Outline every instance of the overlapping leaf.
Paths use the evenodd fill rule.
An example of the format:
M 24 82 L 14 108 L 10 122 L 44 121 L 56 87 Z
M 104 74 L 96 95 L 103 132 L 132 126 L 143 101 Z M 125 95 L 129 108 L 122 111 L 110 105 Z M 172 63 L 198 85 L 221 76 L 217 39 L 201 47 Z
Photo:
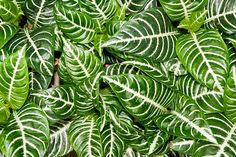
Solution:
M 12 24 L 7 22 L 2 22 L 0 19 L 0 49 L 16 34 L 19 29 L 19 28 Z
M 35 72 L 29 72 L 29 87 L 31 91 L 40 90 L 46 90 L 48 88 L 52 78 L 51 76 L 42 75 L 42 74 Z
M 4 129 L 4 144 L 6 148 L 6 157 L 22 157 L 35 156 L 39 157 L 44 156 L 45 153 L 47 149 L 49 141 L 49 128 L 47 119 L 43 111 L 36 105 L 32 103 L 28 103 L 23 106 L 19 111 L 13 111 L 13 114 L 10 120 Z
M 22 12 L 18 6 L 14 2 L 8 1 L 0 1 L 0 17 L 5 21 L 13 22 L 17 22 L 17 21 L 19 17 L 22 13 Z
M 29 86 L 29 82 L 28 69 L 25 56 L 25 46 L 18 51 L 14 53 L 9 57 L 5 60 L 3 62 L 0 66 L 0 96 L 8 103 L 11 108 L 15 109 L 19 109 L 23 105 L 25 101 L 28 96 Z
M 145 57 L 153 59 L 158 61 L 162 60 L 163 61 L 175 57 L 175 44 L 177 37 L 177 32 L 174 28 L 162 9 L 150 9 L 136 15 L 123 25 L 117 33 L 109 40 L 103 44 L 103 47 L 108 47 L 113 48 L 122 52 L 126 51 L 128 55 L 132 56 L 141 57 Z
M 136 13 L 142 10 L 147 2 L 149 1 L 147 0 L 116 0 L 121 6 L 126 5 L 126 9 L 128 13 Z

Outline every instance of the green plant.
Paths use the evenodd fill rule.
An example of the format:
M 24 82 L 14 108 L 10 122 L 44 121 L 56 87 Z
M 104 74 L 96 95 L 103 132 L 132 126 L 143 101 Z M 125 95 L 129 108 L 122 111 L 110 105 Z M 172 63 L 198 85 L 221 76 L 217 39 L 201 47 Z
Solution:
M 7 157 L 51 157 L 64 156 L 74 149 L 79 157 L 130 157 L 147 156 L 154 157 L 158 156 L 203 157 L 236 157 L 236 151 L 236 56 L 235 52 L 236 44 L 236 0 L 230 0 L 93 0 L 0 0 L 0 152 Z

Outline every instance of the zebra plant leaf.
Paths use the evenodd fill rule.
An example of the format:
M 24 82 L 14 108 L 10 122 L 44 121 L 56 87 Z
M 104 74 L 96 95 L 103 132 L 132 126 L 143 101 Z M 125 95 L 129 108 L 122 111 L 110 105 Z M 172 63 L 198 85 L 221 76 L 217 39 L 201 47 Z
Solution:
M 122 155 L 125 149 L 125 142 L 116 134 L 114 126 L 112 124 L 105 126 L 104 130 L 101 135 L 102 139 L 103 146 L 105 157 L 122 157 Z
M 127 13 L 135 13 L 139 12 L 143 9 L 145 5 L 148 1 L 149 0 L 116 0 L 120 6 L 121 6 L 125 5 L 126 7 Z
M 58 157 L 63 156 L 70 152 L 72 149 L 69 143 L 67 135 L 67 132 L 70 125 L 70 122 L 66 121 L 59 121 L 59 122 L 51 126 L 50 127 L 50 142 L 46 153 L 45 156 L 50 157 Z
M 236 125 L 227 119 L 224 115 L 220 114 L 210 114 L 206 116 L 206 120 L 209 125 L 209 126 L 217 141 L 217 143 L 216 144 L 208 142 L 200 141 L 194 146 L 195 150 L 193 152 L 193 156 L 196 157 L 207 157 L 211 156 L 218 157 L 235 156 L 236 154 L 235 148 L 236 148 L 235 144 L 236 132 Z
M 102 67 L 101 61 L 93 54 L 88 52 L 85 52 L 85 50 L 81 48 L 79 48 L 74 45 L 67 40 L 63 38 L 64 47 L 65 59 L 67 70 L 69 74 L 74 81 L 78 83 L 85 80 L 101 71 Z
M 42 101 L 49 106 L 56 116 L 66 118 L 66 117 L 70 117 L 74 112 L 74 100 L 73 102 L 74 94 L 74 87 L 71 85 L 64 85 L 56 88 L 52 88 L 42 91 L 39 92 L 37 91 L 33 93 L 31 93 L 31 96 L 36 97 L 38 97 L 38 99 L 43 99 Z
M 25 46 L 18 51 L 12 54 L 5 60 L 3 62 L 0 66 L 0 95 L 7 103 L 11 108 L 15 109 L 19 109 L 24 103 L 28 95 L 29 87 L 29 82 L 28 69 L 25 56 Z
M 4 100 L 3 102 L 0 102 L 0 116 L 1 114 L 0 121 L 0 125 L 6 124 L 11 114 L 9 108 L 4 104 Z
M 21 14 L 22 16 L 22 12 L 18 6 L 14 2 L 8 1 L 0 1 L 0 17 L 5 21 L 14 22 L 12 23 L 16 22 L 17 22 L 17 21 L 20 16 Z
M 236 33 L 235 18 L 236 20 L 236 11 L 235 9 L 236 5 L 236 1 L 232 0 L 209 0 L 208 3 L 207 8 L 208 12 L 207 17 L 205 21 L 205 24 L 207 28 L 216 28 L 223 32 L 228 34 L 232 34 Z
M 92 41 L 95 35 L 95 29 L 97 26 L 97 25 L 96 21 L 92 19 L 89 15 L 87 15 L 84 13 L 76 11 L 71 10 L 67 8 L 62 4 L 58 2 L 57 2 L 54 8 L 54 16 L 57 24 L 60 30 L 67 36 L 73 40 L 80 43 L 88 43 Z
M 51 76 L 42 75 L 42 74 L 35 72 L 29 72 L 29 87 L 31 91 L 42 90 L 46 90 L 48 88 L 52 78 L 51 77 Z
M 0 62 L 2 62 L 10 55 L 3 49 L 1 49 L 0 52 Z
M 141 74 L 141 71 L 135 67 L 129 64 L 125 64 L 118 63 L 114 64 L 109 65 L 107 69 L 106 70 L 106 75 L 110 76 L 114 75 L 129 74 Z
M 68 133 L 69 141 L 71 145 L 78 155 L 85 157 L 99 157 L 103 156 L 102 139 L 97 122 L 97 115 L 91 114 L 90 115 L 83 117 L 79 117 L 71 123 Z
M 171 140 L 170 147 L 171 149 L 178 152 L 187 154 L 191 154 L 192 150 L 193 150 L 193 146 L 195 141 L 194 140 L 190 140 L 182 138 L 178 138 L 176 139 L 172 141 Z
M 169 60 L 165 62 L 164 63 L 164 64 L 167 70 L 173 73 L 174 73 L 175 77 L 176 76 L 186 75 L 188 73 L 182 64 L 179 60 L 178 58 L 174 58 Z
M 124 51 L 129 55 L 135 57 L 144 57 L 151 58 L 158 61 L 163 60 L 163 61 L 175 57 L 175 43 L 177 39 L 177 35 L 178 33 L 169 20 L 162 9 L 150 9 L 136 15 L 123 25 L 118 32 L 113 35 L 110 40 L 109 40 L 103 44 L 103 47 L 109 47 L 123 52 Z M 165 26 L 160 28 L 160 25 Z
M 183 64 L 186 69 L 197 81 L 211 89 L 214 89 L 223 92 L 223 86 L 225 85 L 228 74 L 229 64 L 229 56 L 227 47 L 222 38 L 218 32 L 214 30 L 206 30 L 202 29 L 200 31 L 186 35 L 180 37 L 177 42 L 177 47 L 176 52 L 180 60 Z
M 110 20 L 115 13 L 118 6 L 115 0 L 97 0 L 95 1 L 85 0 L 83 1 L 79 1 L 79 4 L 81 12 L 83 12 L 89 15 L 94 19 L 96 19 L 100 21 L 102 23 L 106 21 Z
M 172 90 L 153 80 L 146 76 L 126 74 L 126 75 L 103 76 L 104 81 L 108 83 L 121 102 L 124 108 L 133 116 L 140 122 L 145 125 L 152 123 L 152 119 L 157 116 L 166 112 L 168 107 L 173 99 L 174 93 Z
M 16 34 L 18 32 L 19 28 L 16 26 L 12 24 L 7 22 L 2 22 L 0 19 L 0 49 Z
M 29 20 L 29 22 L 34 28 L 44 26 L 48 26 L 54 24 L 55 24 L 55 22 L 53 14 L 53 7 L 56 1 L 57 0 L 25 0 L 25 14 Z
M 14 156 L 15 157 L 40 156 L 44 156 L 45 153 L 47 149 L 49 142 L 49 127 L 47 119 L 44 112 L 36 105 L 32 103 L 28 103 L 23 106 L 19 111 L 13 111 L 13 113 L 9 121 L 3 131 L 4 139 L 4 144 L 6 148 L 6 157 L 10 157 Z
M 163 8 L 167 14 L 170 18 L 171 20 L 176 21 L 181 21 L 183 19 L 189 19 L 192 12 L 196 11 L 197 10 L 202 10 L 206 4 L 207 2 L 207 0 L 195 0 L 191 1 L 185 0 L 160 0 L 160 2 Z

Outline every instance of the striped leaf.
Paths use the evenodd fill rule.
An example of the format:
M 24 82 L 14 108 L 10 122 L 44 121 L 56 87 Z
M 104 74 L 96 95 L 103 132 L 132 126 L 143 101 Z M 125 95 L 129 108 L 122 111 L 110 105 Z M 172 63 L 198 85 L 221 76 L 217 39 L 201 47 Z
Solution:
M 66 121 L 59 121 L 59 122 L 51 126 L 50 127 L 50 142 L 46 153 L 45 156 L 50 157 L 60 157 L 65 155 L 69 153 L 72 149 L 69 143 L 67 135 L 67 132 L 70 125 L 70 122 Z
M 112 76 L 113 75 L 129 74 L 141 74 L 141 71 L 133 66 L 133 65 L 128 64 L 124 64 L 116 63 L 117 64 L 113 64 L 109 65 L 107 69 L 106 70 L 106 75 Z
M 70 117 L 74 112 L 74 89 L 73 85 L 62 85 L 56 88 L 51 88 L 43 91 L 30 93 L 32 97 L 37 97 L 38 99 L 42 99 L 47 106 L 50 106 L 51 110 L 59 117 L 64 118 Z
M 96 19 L 100 21 L 102 23 L 107 21 L 110 20 L 115 13 L 117 8 L 117 4 L 115 0 L 97 0 L 95 1 L 86 0 L 82 1 L 79 1 L 79 4 L 81 12 L 83 12 L 89 15 L 94 19 Z
M 27 54 L 28 65 L 33 69 L 42 74 L 51 76 L 53 75 L 54 67 L 54 48 L 55 42 L 54 44 L 55 38 L 54 31 L 52 27 L 40 27 L 42 28 L 38 28 L 31 32 L 26 29 L 23 30 L 16 35 L 6 46 L 7 51 L 11 53 L 15 51 L 20 47 L 26 44 L 27 44 L 27 51 L 26 56 Z
M 216 145 L 213 143 L 200 141 L 194 146 L 195 150 L 194 150 L 192 155 L 195 157 L 231 157 L 236 156 L 236 141 L 235 143 L 236 135 L 236 125 L 234 124 L 230 121 L 222 114 L 210 114 L 206 116 L 206 120 L 209 125 L 209 126 L 217 141 Z
M 197 106 L 191 99 L 187 97 L 182 95 L 182 97 L 180 94 L 180 96 L 176 98 L 178 100 L 176 106 L 177 104 L 176 110 L 170 111 L 170 113 L 159 116 L 155 121 L 156 125 L 164 131 L 169 133 L 170 134 L 180 137 L 194 139 L 200 139 L 208 141 L 215 143 L 217 143 L 216 139 L 215 138 L 210 131 L 206 122 L 200 110 Z
M 12 23 L 17 22 L 18 19 L 22 13 L 21 9 L 18 7 L 16 3 L 9 1 L 0 1 L 0 17 L 5 21 L 14 22 Z
M 31 91 L 42 90 L 44 90 L 48 89 L 50 83 L 52 78 L 51 76 L 42 75 L 42 74 L 35 72 L 29 72 L 29 87 Z
M 235 49 L 236 49 L 236 34 L 231 35 L 223 36 L 223 37 L 228 43 L 232 44 Z
M 229 77 L 228 77 L 224 92 L 224 100 L 225 110 L 224 110 L 227 117 L 228 118 L 233 122 L 236 123 L 236 111 L 235 113 L 236 107 L 236 89 L 236 66 L 235 62 L 233 62 L 230 70 Z
M 145 5 L 148 1 L 149 0 L 116 0 L 119 4 L 121 6 L 126 5 L 127 14 L 128 13 L 135 13 L 139 12 L 143 9 Z
M 2 99 L 1 97 L 0 100 L 0 116 L 1 114 L 0 119 L 0 126 L 6 124 L 7 123 L 9 118 L 11 114 L 11 113 L 8 107 L 5 105 L 3 100 Z
M 158 82 L 159 82 L 171 88 L 175 87 L 176 79 L 175 75 L 174 75 L 168 71 L 170 68 L 166 66 L 167 65 L 160 62 L 155 62 L 154 60 L 148 59 L 135 58 L 137 59 L 130 61 L 125 61 L 121 64 L 126 64 L 131 65 L 136 67 L 142 71 L 147 75 L 152 78 Z
M 105 126 L 104 130 L 101 135 L 103 146 L 103 151 L 105 155 L 104 157 L 122 157 L 122 155 L 125 149 L 125 144 L 123 140 L 116 134 L 114 126 L 112 124 Z
M 189 155 L 192 153 L 193 147 L 195 141 L 193 140 L 186 139 L 182 138 L 178 138 L 176 139 L 172 141 L 171 140 L 170 147 L 171 149 L 178 152 L 186 154 L 190 154 Z
M 102 141 L 102 140 L 97 122 L 97 115 L 91 114 L 85 117 L 79 117 L 71 123 L 71 124 L 69 128 L 68 135 L 69 141 L 74 150 L 76 151 L 77 155 L 84 157 L 99 157 L 103 156 Z
M 33 25 L 34 28 L 44 26 L 48 26 L 56 23 L 55 22 L 53 15 L 53 7 L 56 1 L 57 0 L 26 0 L 25 3 L 25 14 L 28 19 L 30 24 Z
M 196 11 L 197 10 L 202 10 L 206 4 L 207 2 L 207 0 L 191 0 L 193 1 L 185 0 L 160 0 L 160 2 L 163 8 L 172 21 L 181 21 L 183 19 L 189 19 L 192 12 Z
M 175 58 L 171 59 L 163 63 L 165 66 L 167 70 L 171 72 L 176 76 L 186 75 L 188 73 L 182 64 L 179 60 L 178 58 Z
M 79 11 L 80 10 L 79 5 L 79 0 L 60 0 L 63 4 L 64 5 L 69 8 L 74 9 Z
M 208 13 L 207 17 L 205 21 L 205 24 L 207 28 L 217 28 L 225 33 L 229 34 L 233 34 L 236 33 L 236 8 L 235 10 L 236 5 L 236 1 L 232 0 L 209 0 L 208 3 L 207 7 Z
M 229 62 L 229 57 L 228 50 L 221 36 L 217 31 L 213 30 L 206 30 L 202 29 L 196 33 L 192 33 L 188 35 L 184 35 L 179 38 L 177 42 L 177 46 L 176 52 L 181 62 L 189 73 L 198 81 L 202 84 L 208 87 L 208 88 L 217 90 L 223 93 L 223 86 L 225 85 L 228 74 Z
M 45 153 L 47 149 L 49 141 L 49 127 L 46 116 L 45 115 L 43 111 L 36 105 L 32 103 L 28 103 L 23 106 L 19 111 L 13 111 L 12 118 L 11 116 L 10 120 L 4 129 L 3 136 L 4 134 L 4 144 L 6 148 L 6 157 L 27 157 L 32 156 L 39 157 L 44 156 Z
M 67 8 L 58 2 L 55 6 L 54 9 L 54 14 L 56 22 L 58 26 L 62 31 L 67 36 L 73 40 L 79 43 L 89 43 L 93 38 L 95 34 L 95 28 L 97 27 L 97 23 L 89 16 L 84 13 L 76 11 L 70 10 L 72 9 Z
M 1 19 L 0 22 L 0 49 L 16 34 L 18 32 L 19 28 L 12 24 L 7 22 L 1 22 Z
M 93 106 L 99 102 L 99 94 L 100 80 L 103 73 L 104 72 L 101 72 L 96 75 L 97 76 L 91 77 L 77 85 L 75 89 L 74 104 L 78 114 L 82 115 L 84 114 L 88 114 L 93 110 L 95 106 Z
M 9 56 L 8 52 L 3 49 L 0 49 L 0 62 L 2 62 Z
M 19 109 L 23 105 L 25 101 L 28 96 L 29 86 L 29 82 L 28 69 L 25 57 L 25 46 L 18 51 L 12 54 L 5 60 L 3 62 L 0 66 L 0 96 L 9 104 L 11 108 L 15 109 Z
M 136 15 L 123 25 L 117 33 L 111 37 L 111 39 L 104 43 L 102 47 L 108 47 L 113 48 L 122 52 L 127 52 L 128 55 L 135 57 L 145 57 L 153 59 L 158 61 L 162 60 L 163 61 L 175 57 L 175 43 L 177 39 L 177 32 L 174 28 L 168 18 L 165 14 L 161 9 L 150 9 Z
M 222 111 L 224 106 L 223 103 L 223 93 L 218 91 L 212 90 L 204 86 L 199 83 L 193 78 L 189 75 L 184 76 L 178 77 L 177 84 L 176 82 L 178 90 L 184 94 L 192 98 L 201 110 L 205 112 L 205 113 L 220 112 Z
M 109 84 L 116 95 L 121 102 L 124 108 L 136 119 L 144 125 L 149 125 L 155 117 L 167 111 L 166 107 L 168 107 L 173 99 L 174 93 L 172 90 L 153 80 L 148 77 L 140 75 L 139 75 L 126 74 L 126 75 L 103 76 L 104 81 L 108 83 Z
M 146 155 L 144 155 L 134 150 L 130 147 L 128 147 L 125 152 L 123 156 L 124 157 L 149 157 Z
M 57 71 L 59 76 L 62 81 L 67 82 L 72 82 L 72 79 L 69 74 L 67 70 L 66 64 L 65 61 L 65 56 L 63 52 L 59 60 L 59 64 L 58 71 Z
M 63 39 L 64 47 L 63 53 L 65 54 L 65 59 L 67 70 L 69 74 L 74 81 L 74 82 L 78 83 L 85 80 L 101 71 L 102 67 L 101 61 L 93 54 L 88 52 L 84 51 L 84 49 L 77 47 L 64 38 L 61 39 Z

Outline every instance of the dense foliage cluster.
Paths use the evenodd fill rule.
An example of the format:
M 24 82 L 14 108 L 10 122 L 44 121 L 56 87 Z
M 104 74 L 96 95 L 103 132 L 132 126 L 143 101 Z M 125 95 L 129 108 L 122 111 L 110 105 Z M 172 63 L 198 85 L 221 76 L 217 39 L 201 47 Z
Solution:
M 236 157 L 236 151 L 236 0 L 230 0 L 0 0 L 0 154 L 9 157 L 57 157 L 62 156 L 74 150 L 79 157 L 155 157 L 159 156 L 200 157 Z

